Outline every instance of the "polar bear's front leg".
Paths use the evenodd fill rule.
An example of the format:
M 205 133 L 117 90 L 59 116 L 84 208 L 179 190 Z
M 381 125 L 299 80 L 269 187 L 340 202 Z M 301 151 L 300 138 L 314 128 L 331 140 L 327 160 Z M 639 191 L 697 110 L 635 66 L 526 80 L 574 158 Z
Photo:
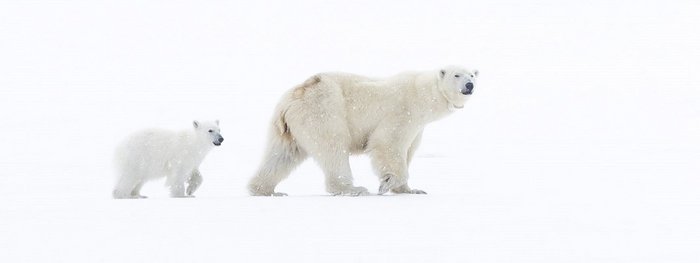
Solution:
M 187 182 L 188 185 L 186 189 L 186 195 L 188 196 L 192 196 L 193 194 L 199 187 L 203 181 L 201 174 L 198 170 L 199 169 L 194 169 L 192 172 L 190 177 Z
M 410 188 L 407 183 L 408 177 L 407 156 L 403 153 L 404 151 L 393 149 L 380 149 L 373 150 L 372 157 L 372 163 L 376 172 L 377 172 L 380 180 L 380 186 L 378 192 L 381 195 L 391 190 L 392 192 L 396 193 L 427 194 L 424 191 Z
M 380 179 L 380 186 L 378 192 L 381 195 L 391 190 L 407 184 L 408 175 L 407 171 L 406 152 L 400 150 L 388 148 L 375 148 L 371 153 L 372 164 Z
M 186 175 L 184 175 L 188 173 L 178 173 L 172 175 L 167 178 L 166 183 L 168 186 L 170 190 L 170 197 L 177 198 L 188 197 L 192 197 L 185 194 L 185 185 L 184 187 Z
M 407 169 L 410 164 L 417 149 L 420 144 L 423 132 L 421 130 L 414 139 L 409 148 L 407 152 L 407 157 L 406 159 Z M 400 186 L 390 190 L 394 193 L 401 194 L 427 194 L 426 192 L 418 189 L 411 189 L 408 184 L 404 184 Z

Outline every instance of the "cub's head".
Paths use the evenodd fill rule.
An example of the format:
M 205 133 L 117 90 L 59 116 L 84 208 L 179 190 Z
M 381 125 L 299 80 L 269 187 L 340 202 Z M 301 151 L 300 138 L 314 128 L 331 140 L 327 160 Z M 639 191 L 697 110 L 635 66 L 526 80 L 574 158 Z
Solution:
M 218 120 L 211 122 L 201 122 L 194 120 L 193 124 L 195 131 L 198 137 L 202 138 L 216 146 L 220 146 L 224 139 L 220 133 L 219 122 Z
M 438 85 L 446 99 L 451 103 L 450 108 L 463 108 L 465 103 L 472 94 L 474 90 L 475 83 L 479 73 L 478 70 L 469 70 L 454 66 L 448 66 L 438 71 Z

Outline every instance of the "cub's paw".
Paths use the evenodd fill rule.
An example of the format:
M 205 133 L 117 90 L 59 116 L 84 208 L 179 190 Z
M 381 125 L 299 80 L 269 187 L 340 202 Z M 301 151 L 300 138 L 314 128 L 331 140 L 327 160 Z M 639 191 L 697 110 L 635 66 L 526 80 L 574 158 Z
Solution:
M 131 195 L 127 196 L 116 196 L 112 197 L 115 199 L 146 199 L 147 197 L 148 196 L 134 195 Z
M 171 196 L 171 198 L 193 198 L 196 196 L 190 195 L 174 195 L 176 196 Z

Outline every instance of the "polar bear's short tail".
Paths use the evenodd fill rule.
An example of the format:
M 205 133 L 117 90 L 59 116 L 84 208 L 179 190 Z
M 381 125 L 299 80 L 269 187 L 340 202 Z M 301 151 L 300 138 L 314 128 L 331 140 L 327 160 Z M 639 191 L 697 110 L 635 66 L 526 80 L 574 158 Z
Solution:
M 256 174 L 249 183 L 248 188 L 251 195 L 283 195 L 280 193 L 275 193 L 274 189 L 279 182 L 286 178 L 293 169 L 306 159 L 307 155 L 297 144 L 291 132 L 286 119 L 287 112 L 290 107 L 295 101 L 303 96 L 307 89 L 320 82 L 319 76 L 314 76 L 290 91 L 282 98 L 275 111 L 269 132 L 268 143 L 266 152 L 262 162 Z
M 273 126 L 276 131 L 270 131 L 274 134 L 270 134 L 272 140 L 273 135 L 278 135 L 293 147 L 296 148 L 296 145 L 291 134 L 287 123 L 286 116 L 288 110 L 292 104 L 296 103 L 296 101 L 302 98 L 308 89 L 312 88 L 321 81 L 319 76 L 313 76 L 305 81 L 305 82 L 295 87 L 283 97 L 278 104 L 273 117 Z

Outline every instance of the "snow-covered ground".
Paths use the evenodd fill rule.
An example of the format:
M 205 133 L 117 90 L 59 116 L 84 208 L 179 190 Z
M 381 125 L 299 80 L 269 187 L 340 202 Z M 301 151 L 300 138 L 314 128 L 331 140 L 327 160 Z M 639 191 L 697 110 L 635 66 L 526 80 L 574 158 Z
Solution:
M 700 262 L 700 34 L 700 3 L 696 1 L 303 1 L 2 1 L 0 9 L 0 262 L 544 262 Z M 430 193 L 426 196 L 391 195 L 350 198 L 325 195 L 321 171 L 309 160 L 277 188 L 291 195 L 283 198 L 248 197 L 244 187 L 261 158 L 267 122 L 281 93 L 318 71 L 345 71 L 380 77 L 406 70 L 432 70 L 448 63 L 478 68 L 481 77 L 466 108 L 428 127 L 411 170 L 411 184 Z M 144 187 L 148 200 L 113 200 L 110 196 L 114 175 L 110 162 L 115 145 L 130 132 L 147 127 L 188 128 L 193 119 L 220 119 L 226 142 L 211 152 L 201 168 L 205 180 L 195 199 L 169 199 L 161 181 Z M 376 192 L 378 183 L 365 156 L 352 159 L 355 182 Z

